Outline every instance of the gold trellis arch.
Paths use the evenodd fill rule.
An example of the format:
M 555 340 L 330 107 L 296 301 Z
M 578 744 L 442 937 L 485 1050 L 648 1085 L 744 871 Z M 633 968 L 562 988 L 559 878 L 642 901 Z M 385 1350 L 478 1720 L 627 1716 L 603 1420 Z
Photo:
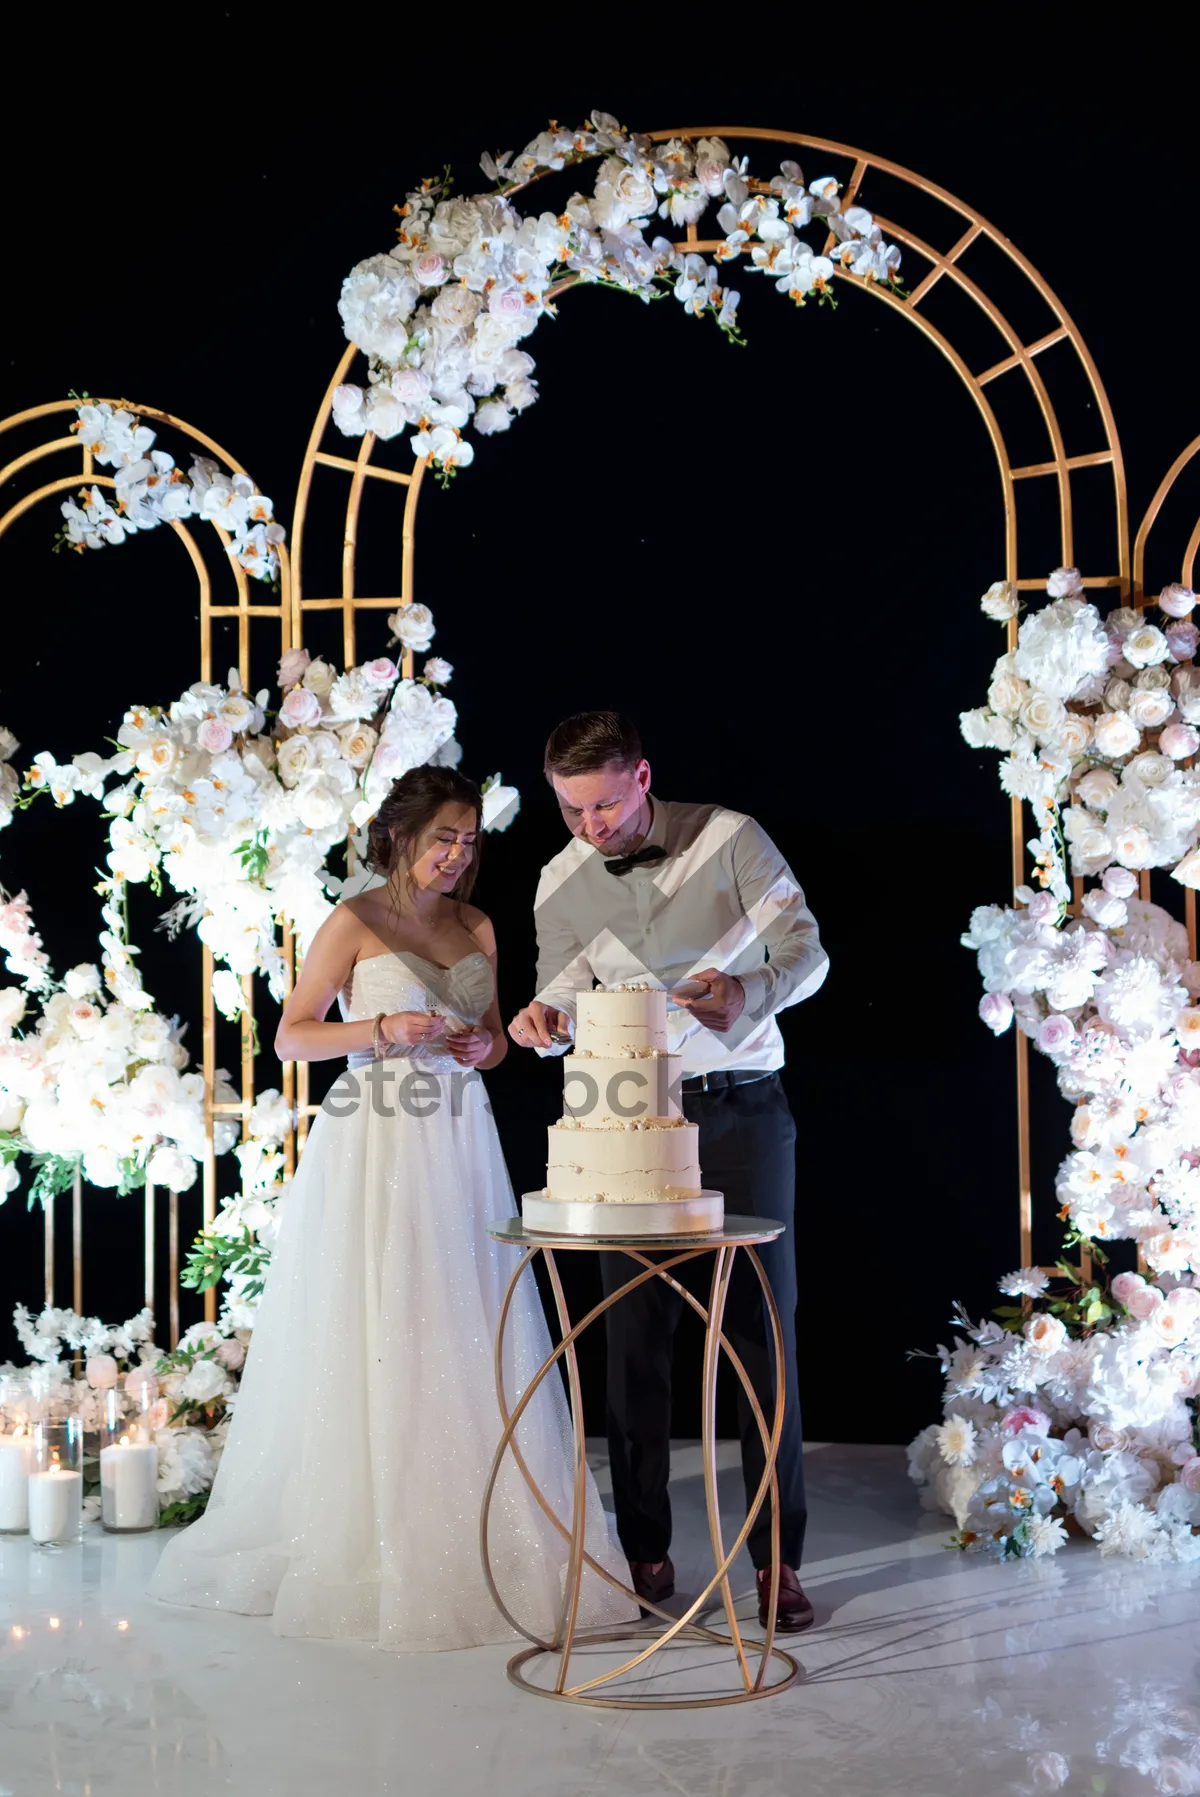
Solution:
M 44 501 L 58 501 L 85 485 L 113 490 L 115 477 L 97 471 L 90 446 L 75 432 L 59 433 L 63 414 L 75 412 L 79 401 L 69 399 L 29 408 L 0 421 L 0 437 L 17 432 L 51 432 L 0 467 L 0 496 L 14 481 L 25 487 L 0 514 L 0 539 L 24 515 Z M 213 678 L 214 626 L 220 620 L 236 620 L 239 672 L 245 689 L 254 690 L 251 680 L 251 623 L 256 618 L 275 622 L 280 652 L 290 646 L 292 613 L 287 547 L 280 546 L 280 586 L 269 603 L 251 597 L 251 581 L 234 557 L 221 554 L 222 573 L 233 585 L 233 603 L 214 601 L 213 576 L 191 521 L 167 521 L 186 553 L 198 586 L 200 680 Z M 217 1031 L 212 985 L 213 957 L 208 945 L 202 945 L 202 1070 L 204 1078 L 207 1150 L 202 1167 L 200 1223 L 211 1223 L 217 1208 L 217 1173 L 213 1142 L 214 1122 L 221 1116 L 239 1117 L 245 1139 L 255 1092 L 254 981 L 243 977 L 240 1055 L 241 1097 L 235 1102 L 216 1099 Z M 229 472 L 246 473 L 241 463 L 211 437 L 168 412 L 128 401 L 93 397 L 91 404 L 107 403 L 137 414 L 153 425 L 170 429 L 218 460 Z M 168 1308 L 172 1347 L 179 1332 L 180 1200 L 171 1191 L 166 1198 Z M 156 1288 L 158 1193 L 146 1183 L 143 1212 L 144 1301 L 155 1309 Z M 83 1307 L 83 1180 L 77 1172 L 72 1195 L 72 1305 L 77 1311 Z M 55 1204 L 46 1202 L 44 1221 L 44 1293 L 47 1304 L 55 1303 Z M 68 456 L 77 463 L 74 471 L 43 481 L 46 463 Z M 295 1101 L 295 1067 L 290 1063 L 283 1068 L 283 1090 L 290 1103 Z M 289 980 L 294 957 L 290 934 L 285 932 L 284 955 Z M 216 1315 L 216 1292 L 205 1294 L 205 1315 L 211 1321 Z M 284 1147 L 289 1171 L 295 1164 L 295 1141 L 290 1137 Z M 227 549 L 231 538 L 221 527 L 205 525 Z
M 1071 566 L 1075 562 L 1073 477 L 1081 470 L 1106 467 L 1111 481 L 1113 524 L 1110 558 L 1104 567 L 1083 569 L 1085 586 L 1125 598 L 1130 590 L 1127 493 L 1124 467 L 1112 408 L 1090 353 L 1074 321 L 1043 276 L 994 224 L 945 189 L 896 163 L 828 139 L 763 128 L 706 127 L 650 132 L 651 141 L 717 135 L 733 146 L 757 141 L 818 152 L 851 164 L 843 193 L 843 206 L 858 202 L 869 207 L 886 237 L 904 246 L 906 277 L 915 263 L 918 276 L 903 296 L 880 284 L 865 284 L 867 292 L 914 323 L 954 368 L 982 417 L 996 458 L 1004 508 L 1005 576 L 1024 589 L 1041 589 L 1048 571 L 1021 563 L 1017 495 L 1020 484 L 1047 481 L 1056 489 L 1060 562 Z M 301 643 L 306 612 L 341 610 L 346 664 L 355 660 L 357 613 L 390 608 L 416 598 L 414 567 L 416 516 L 426 464 L 418 460 L 409 474 L 372 464 L 376 440 L 364 435 L 353 457 L 322 448 L 331 425 L 332 395 L 360 353 L 351 345 L 340 358 L 315 422 L 303 463 L 293 521 L 292 641 Z M 367 479 L 379 479 L 404 489 L 399 591 L 386 596 L 362 596 L 356 591 L 355 568 L 362 498 Z M 350 476 L 344 526 L 341 594 L 307 598 L 302 585 L 303 539 L 313 481 L 318 468 Z M 1093 398 L 1100 439 L 1087 453 L 1067 455 L 1062 426 L 1039 365 L 1040 358 L 1058 348 L 1073 359 Z M 977 369 L 922 307 L 941 282 L 950 282 L 999 334 L 1007 353 Z M 1010 377 L 1026 386 L 1044 426 L 1050 455 L 1040 462 L 1014 465 L 988 389 Z M 986 270 L 963 266 L 973 246 L 989 244 L 1002 254 L 1008 269 L 1053 317 L 1052 328 L 1027 343 L 990 291 Z M 1018 1196 L 1022 1265 L 1033 1259 L 1027 1038 L 1016 1031 L 1018 1130 Z M 941 211 L 952 244 L 942 252 L 899 217 L 888 216 L 872 203 L 871 178 L 886 176 L 900 183 L 906 198 L 917 193 Z M 1011 801 L 1013 884 L 1025 879 L 1025 837 L 1021 802 Z M 720 240 L 702 239 L 691 224 L 679 246 L 702 253 L 715 251 Z M 302 1113 L 311 1114 L 303 1067 L 298 1082 Z M 1188 570 L 1200 544 L 1200 523 L 1189 546 Z M 835 272 L 852 286 L 865 286 L 838 266 Z M 1009 624 L 1009 648 L 1016 646 L 1016 622 Z M 1200 447 L 1198 438 L 1171 475 Z M 557 294 L 576 282 L 573 276 L 552 291 Z

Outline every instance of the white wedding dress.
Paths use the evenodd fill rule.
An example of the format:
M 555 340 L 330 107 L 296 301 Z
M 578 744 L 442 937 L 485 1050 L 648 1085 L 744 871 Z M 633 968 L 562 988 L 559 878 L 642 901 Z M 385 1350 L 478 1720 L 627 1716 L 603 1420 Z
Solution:
M 448 1055 L 424 1048 L 388 1059 L 384 1081 L 363 1078 L 372 1055 L 355 1055 L 317 1117 L 288 1197 L 226 1446 L 206 1514 L 167 1544 L 150 1593 L 167 1601 L 271 1616 L 280 1635 L 360 1638 L 403 1651 L 454 1649 L 515 1639 L 487 1591 L 480 1560 L 479 1519 L 483 1489 L 501 1431 L 493 1371 L 494 1340 L 502 1297 L 518 1253 L 492 1242 L 485 1225 L 516 1210 L 482 1078 L 459 1071 Z M 543 1638 L 553 1634 L 565 1575 L 567 1546 L 546 1518 L 508 1455 L 493 1498 L 488 1538 L 494 1578 L 510 1612 Z M 384 953 L 358 962 L 340 1002 L 345 1018 L 426 1009 L 477 1021 L 492 1000 L 492 974 L 485 955 L 470 954 L 447 971 L 416 957 Z M 555 1513 L 569 1525 L 572 1501 L 571 1430 L 558 1370 L 533 1398 L 519 1428 L 520 1449 Z M 526 1273 L 509 1318 L 506 1387 L 510 1409 L 551 1347 L 532 1274 Z M 579 1619 L 606 1627 L 637 1618 L 632 1603 L 586 1568 Z M 587 1549 L 613 1575 L 627 1582 L 628 1572 L 589 1474 Z M 403 1105 L 399 1085 L 409 1072 L 431 1074 Z

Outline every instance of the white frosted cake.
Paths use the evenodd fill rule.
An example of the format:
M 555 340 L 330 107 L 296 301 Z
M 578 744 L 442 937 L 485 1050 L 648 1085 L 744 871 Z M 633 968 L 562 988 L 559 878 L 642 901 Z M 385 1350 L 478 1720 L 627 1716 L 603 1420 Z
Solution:
M 698 1128 L 682 1116 L 680 1056 L 667 1051 L 666 992 L 645 984 L 580 993 L 574 1052 L 565 1062 L 564 1117 L 549 1128 L 548 1181 L 542 1191 L 525 1195 L 522 1210 L 526 1226 L 561 1233 L 594 1235 L 673 1234 L 719 1229 L 723 1220 L 723 1195 L 702 1190 L 698 1153 Z

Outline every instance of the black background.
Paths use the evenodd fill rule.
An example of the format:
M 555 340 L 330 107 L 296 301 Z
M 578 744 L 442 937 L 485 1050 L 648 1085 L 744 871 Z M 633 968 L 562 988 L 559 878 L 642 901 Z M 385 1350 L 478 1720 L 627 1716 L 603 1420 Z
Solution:
M 429 484 L 418 516 L 417 590 L 437 616 L 436 650 L 452 661 L 465 770 L 518 783 L 524 808 L 508 834 L 489 839 L 478 897 L 497 922 L 506 1015 L 532 990 L 532 887 L 563 829 L 538 771 L 546 732 L 566 712 L 612 704 L 640 721 L 660 794 L 723 802 L 756 815 L 786 851 L 818 916 L 833 966 L 821 993 L 783 1017 L 798 1149 L 801 1374 L 811 1439 L 901 1441 L 935 1411 L 936 1370 L 905 1355 L 943 1339 L 952 1298 L 981 1311 L 1018 1257 L 1013 1049 L 977 1023 L 978 977 L 958 938 L 974 905 L 1009 897 L 1008 813 L 992 757 L 965 749 L 956 713 L 981 701 L 1002 633 L 978 614 L 977 595 L 1004 571 L 1001 490 L 983 424 L 953 370 L 903 318 L 842 283 L 838 311 L 794 308 L 750 274 L 741 279 L 746 350 L 674 306 L 578 290 L 530 341 L 543 397 L 445 493 Z M 343 344 L 335 301 L 345 272 L 392 241 L 391 207 L 417 178 L 452 163 L 460 192 L 479 187 L 478 153 L 523 145 L 551 112 L 572 123 L 599 104 L 636 129 L 758 123 L 843 140 L 916 170 L 978 207 L 1033 260 L 1078 322 L 1116 410 L 1136 522 L 1169 462 L 1200 426 L 1192 320 L 1200 258 L 1192 217 L 1197 163 L 1185 120 L 1146 96 L 1172 77 L 1149 20 L 1134 48 L 1039 34 L 1031 51 L 955 46 L 912 19 L 894 38 L 861 26 L 828 42 L 764 13 L 743 59 L 732 22 L 696 77 L 663 49 L 623 59 L 597 24 L 576 49 L 445 48 L 446 69 L 368 34 L 335 52 L 293 22 L 279 40 L 253 11 L 224 15 L 148 67 L 116 66 L 89 90 L 42 94 L 9 123 L 3 412 L 88 390 L 165 408 L 209 433 L 246 464 L 287 525 L 310 422 Z M 166 702 L 199 674 L 195 583 L 168 531 L 84 558 L 49 555 L 58 518 L 48 504 L 23 519 L 3 542 L 0 716 L 29 752 L 98 749 L 131 702 Z M 28 890 L 56 968 L 95 956 L 91 870 L 103 856 L 103 823 L 89 800 L 61 814 L 41 800 L 0 841 L 0 878 Z M 489 1082 L 516 1190 L 541 1183 L 546 1124 L 559 1110 L 562 1072 L 513 1052 Z M 116 1320 L 140 1303 L 140 1200 L 88 1193 L 85 1308 Z M 147 981 L 163 1009 L 198 1019 L 198 947 L 153 934 L 156 900 L 139 890 L 133 915 Z M 0 1216 L 0 1358 L 12 1302 L 41 1298 L 41 1222 L 16 1194 Z M 1065 1107 L 1034 1065 L 1036 1255 L 1057 1251 L 1052 1173 L 1067 1144 Z M 399 510 L 376 489 L 364 509 L 361 592 L 399 591 Z M 1100 478 L 1077 487 L 1077 554 L 1086 574 L 1115 569 L 1111 519 Z M 308 524 L 306 592 L 337 570 L 344 484 L 331 475 Z M 1022 510 L 1023 574 L 1058 562 L 1051 510 Z M 1085 394 L 1056 390 L 1071 454 L 1102 446 Z M 1147 585 L 1175 577 L 1190 520 L 1165 521 Z M 1030 417 L 1002 415 L 1015 464 L 1049 454 Z M 990 339 L 949 313 L 944 321 L 976 369 L 998 358 Z M 383 614 L 359 628 L 359 657 L 384 652 Z M 255 638 L 254 685 L 270 680 L 277 641 Z M 603 1399 L 594 1354 L 586 1370 L 593 1426 Z M 750 145 L 752 172 L 774 173 L 777 156 Z M 846 165 L 808 152 L 806 177 Z M 676 1428 L 696 1429 L 690 1398 L 681 1392 Z M 188 1235 L 199 1212 L 198 1186 L 182 1204 Z

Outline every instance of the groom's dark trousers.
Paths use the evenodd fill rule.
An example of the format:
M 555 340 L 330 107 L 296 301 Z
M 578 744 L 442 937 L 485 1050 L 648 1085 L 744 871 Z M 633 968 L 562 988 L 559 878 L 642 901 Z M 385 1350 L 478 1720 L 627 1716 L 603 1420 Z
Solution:
M 736 1084 L 728 1073 L 708 1074 L 706 1090 L 691 1090 L 699 1081 L 684 1080 L 683 1100 L 686 1117 L 699 1125 L 699 1158 L 705 1188 L 724 1192 L 726 1214 L 774 1219 L 787 1225 L 784 1235 L 758 1249 L 779 1310 L 784 1347 L 785 1416 L 778 1458 L 781 1558 L 785 1565 L 800 1566 L 807 1518 L 796 1363 L 795 1318 L 798 1296 L 794 1233 L 795 1125 L 777 1072 Z M 607 1314 L 608 1428 L 614 1498 L 621 1545 L 630 1561 L 657 1563 L 667 1555 L 671 1540 L 671 1507 L 668 1493 L 673 1336 L 686 1301 L 657 1277 L 623 1297 Z M 736 1254 L 723 1329 L 744 1365 L 770 1429 L 774 1412 L 775 1386 L 770 1327 L 759 1283 L 745 1251 Z M 738 1380 L 739 1428 L 747 1507 L 758 1489 L 765 1463 L 761 1435 Z M 755 1568 L 769 1567 L 771 1556 L 770 1500 L 764 1504 L 747 1542 Z M 610 1295 L 642 1269 L 621 1253 L 600 1256 L 604 1291 Z M 674 1274 L 707 1306 L 713 1259 L 703 1255 Z

